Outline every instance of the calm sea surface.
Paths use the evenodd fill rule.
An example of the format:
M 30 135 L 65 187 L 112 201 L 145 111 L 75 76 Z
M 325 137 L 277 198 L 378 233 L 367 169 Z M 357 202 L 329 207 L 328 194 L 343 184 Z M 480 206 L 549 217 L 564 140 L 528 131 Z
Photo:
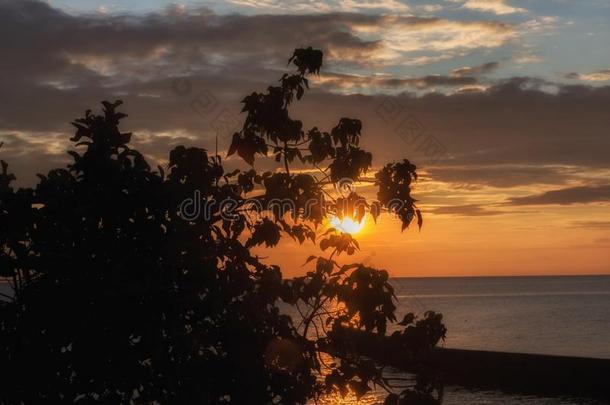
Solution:
M 407 311 L 422 315 L 427 309 L 443 313 L 448 332 L 444 347 L 471 349 L 593 357 L 610 359 L 610 276 L 579 276 L 575 277 L 543 277 L 397 278 L 392 281 L 399 300 L 397 313 L 400 319 Z M 526 404 L 530 405 L 571 404 L 592 404 L 601 402 L 572 398 L 546 398 L 509 395 L 492 391 L 472 391 L 457 387 L 446 387 L 444 404 Z M 375 392 L 358 402 L 362 404 L 383 403 L 384 393 Z M 329 397 L 325 404 L 357 404 L 354 399 L 343 400 Z
M 442 312 L 448 331 L 445 347 L 577 356 L 585 357 L 610 358 L 610 276 L 574 277 L 499 277 L 477 278 L 402 278 L 392 280 L 400 303 L 397 311 L 399 315 L 410 311 L 421 314 L 427 310 Z

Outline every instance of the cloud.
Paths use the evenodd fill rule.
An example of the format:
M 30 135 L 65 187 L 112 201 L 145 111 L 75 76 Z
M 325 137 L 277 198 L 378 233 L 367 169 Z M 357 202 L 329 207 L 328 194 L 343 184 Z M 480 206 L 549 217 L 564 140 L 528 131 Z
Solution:
M 498 69 L 500 66 L 499 62 L 489 62 L 483 64 L 471 67 L 465 67 L 454 69 L 451 73 L 452 76 L 458 77 L 462 77 L 482 75 L 490 73 Z
M 610 169 L 607 153 L 610 143 L 607 133 L 610 122 L 605 106 L 610 105 L 610 88 L 591 88 L 580 86 L 560 87 L 557 93 L 547 93 L 538 89 L 528 80 L 520 79 L 500 83 L 483 92 L 451 95 L 433 94 L 418 96 L 406 93 L 386 96 L 375 95 L 328 93 L 333 87 L 328 84 L 312 83 L 312 90 L 295 107 L 293 115 L 304 122 L 306 127 L 316 126 L 327 130 L 336 124 L 338 117 L 353 117 L 361 119 L 364 125 L 363 146 L 374 154 L 376 163 L 409 158 L 429 172 L 432 179 L 455 185 L 471 185 L 507 188 L 533 184 L 564 184 L 572 180 L 584 181 L 603 168 Z M 99 100 L 121 98 L 126 102 L 123 110 L 130 115 L 123 123 L 124 130 L 135 132 L 133 140 L 137 143 L 143 134 L 153 139 L 156 134 L 174 137 L 186 135 L 183 143 L 212 149 L 214 145 L 214 131 L 210 123 L 214 116 L 202 114 L 193 108 L 193 101 L 201 95 L 211 93 L 217 100 L 214 115 L 226 107 L 241 120 L 239 99 L 253 90 L 263 90 L 277 79 L 282 73 L 260 71 L 256 81 L 248 76 L 239 77 L 240 69 L 228 69 L 227 75 L 195 72 L 188 76 L 191 92 L 183 96 L 173 93 L 171 78 L 140 83 L 125 83 L 113 89 L 99 87 L 72 89 L 48 87 L 30 89 L 36 97 L 28 97 L 26 93 L 15 92 L 14 105 L 4 102 L 0 114 L 0 139 L 15 128 L 25 133 L 23 137 L 45 139 L 44 132 L 62 131 L 66 140 L 73 132 L 67 123 L 88 108 L 98 109 Z M 446 158 L 433 166 L 419 144 L 429 135 L 434 135 L 447 148 Z M 423 124 L 423 132 L 406 138 L 402 124 L 410 115 L 416 117 Z M 147 144 L 147 156 L 166 157 L 170 142 Z M 22 160 L 15 149 L 2 148 L 0 155 L 10 162 Z M 41 151 L 28 156 L 28 160 L 48 164 Z M 400 107 L 389 115 L 380 107 L 387 102 Z M 160 97 L 139 96 L 157 93 Z M 220 140 L 221 149 L 227 146 Z
M 458 73 L 420 76 L 374 75 L 366 69 L 353 69 L 376 60 L 400 61 L 433 60 L 505 43 L 515 36 L 515 27 L 497 22 L 453 21 L 438 18 L 338 13 L 307 15 L 218 15 L 205 9 L 144 15 L 68 15 L 41 2 L 0 0 L 0 45 L 4 73 L 0 78 L 0 141 L 5 140 L 0 156 L 26 174 L 28 167 L 18 145 L 26 140 L 27 160 L 36 163 L 36 172 L 55 164 L 44 144 L 47 139 L 66 143 L 72 132 L 69 122 L 89 108 L 97 110 L 101 100 L 123 99 L 128 117 L 123 123 L 125 130 L 134 132 L 134 141 L 153 159 L 162 160 L 171 146 L 179 142 L 213 149 L 215 131 L 210 122 L 224 109 L 240 119 L 240 101 L 246 93 L 264 90 L 287 70 L 286 61 L 295 46 L 315 46 L 325 50 L 325 62 L 320 79 L 311 80 L 312 89 L 294 109 L 294 116 L 309 126 L 331 129 L 339 117 L 356 117 L 364 122 L 363 146 L 372 151 L 378 163 L 408 157 L 432 172 L 432 177 L 448 183 L 507 188 L 530 184 L 571 184 L 572 179 L 587 183 L 590 170 L 610 169 L 607 152 L 610 147 L 608 106 L 610 102 L 610 87 L 563 86 L 525 77 L 481 83 L 478 76 L 492 71 L 494 64 L 475 66 Z M 418 142 L 432 135 L 446 147 L 446 159 L 433 164 Z M 405 138 L 401 125 L 409 114 L 415 116 L 426 128 L 416 141 Z M 187 80 L 189 91 L 180 95 L 171 87 L 177 77 Z M 387 101 L 401 106 L 395 115 L 387 116 L 379 107 Z M 212 107 L 205 111 L 195 107 L 205 98 L 213 99 Z M 395 42 L 405 38 L 404 43 L 388 43 L 388 34 L 397 31 Z M 580 173 L 568 172 L 561 167 L 579 167 Z
M 0 130 L 0 159 L 8 161 L 9 167 L 9 172 L 16 173 L 20 184 L 28 183 L 32 183 L 37 180 L 35 175 L 39 173 L 46 173 L 50 167 L 56 167 L 65 165 L 69 160 L 69 156 L 66 152 L 68 145 L 68 140 L 64 133 L 48 132 L 38 132 L 4 131 Z
M 471 165 L 457 166 L 445 165 L 441 167 L 435 167 L 427 169 L 427 173 L 436 180 L 456 184 L 470 186 L 483 186 L 507 189 L 519 186 L 538 184 L 557 185 L 566 183 L 568 179 L 572 178 L 574 174 L 574 170 L 559 166 L 531 165 L 485 165 L 469 164 Z
M 598 221 L 593 220 L 589 221 L 573 221 L 570 225 L 571 227 L 580 228 L 584 228 L 590 230 L 594 229 L 597 230 L 610 230 L 610 221 Z M 610 239 L 607 240 L 610 241 Z
M 523 197 L 517 197 L 509 199 L 509 204 L 516 205 L 563 205 L 580 204 L 602 202 L 610 202 L 610 185 L 603 185 L 599 186 L 584 186 L 572 187 L 548 191 L 541 194 L 532 195 Z
M 318 78 L 313 80 L 329 89 L 335 88 L 342 90 L 361 91 L 365 90 L 374 92 L 385 88 L 394 89 L 408 88 L 425 89 L 436 87 L 473 85 L 477 84 L 477 79 L 470 77 L 436 75 L 428 75 L 420 77 L 394 77 L 375 75 L 360 75 L 333 73 L 323 74 Z
M 441 215 L 469 216 L 490 216 L 506 214 L 511 212 L 496 210 L 490 210 L 483 206 L 475 204 L 468 204 L 466 205 L 444 206 L 432 208 L 427 209 L 426 211 L 434 214 Z
M 519 24 L 518 29 L 521 35 L 547 35 L 553 31 L 558 27 L 560 21 L 558 17 L 554 16 L 537 16 L 537 17 Z
M 409 158 L 429 174 L 429 179 L 446 183 L 450 187 L 464 186 L 482 188 L 490 187 L 504 189 L 489 191 L 510 196 L 513 188 L 536 185 L 562 187 L 569 184 L 600 181 L 610 169 L 607 151 L 610 147 L 610 140 L 607 136 L 610 119 L 605 106 L 610 105 L 610 87 L 596 88 L 581 86 L 559 86 L 552 92 L 544 91 L 546 83 L 524 78 L 502 81 L 483 92 L 447 94 L 430 93 L 419 96 L 412 94 L 379 95 L 327 93 L 328 86 L 321 84 L 305 97 L 297 109 L 299 119 L 323 129 L 334 125 L 338 116 L 359 117 L 364 123 L 363 145 L 375 155 L 375 163 Z M 431 135 L 445 147 L 446 155 L 438 162 L 431 161 L 422 145 Z M 413 118 L 420 124 L 417 128 L 410 125 Z
M 230 3 L 240 6 L 251 8 L 261 12 L 270 13 L 283 13 L 287 12 L 308 13 L 326 13 L 338 11 L 345 12 L 372 11 L 391 11 L 394 13 L 406 13 L 411 10 L 408 5 L 396 0 L 370 0 L 366 1 L 344 0 L 318 1 L 284 0 L 230 0 Z
M 595 82 L 610 81 L 610 69 L 600 70 L 595 72 L 585 73 L 579 73 L 575 72 L 569 73 L 565 75 L 566 78 L 571 79 L 580 80 L 590 82 Z
M 511 25 L 496 21 L 458 21 L 435 18 L 425 18 L 421 17 L 414 21 L 399 19 L 386 18 L 387 23 L 377 27 L 378 32 L 383 32 L 384 43 L 390 55 L 396 58 L 402 53 L 418 51 L 437 52 L 446 52 L 451 51 L 456 53 L 478 49 L 496 48 L 505 44 L 518 35 Z
M 442 10 L 443 8 L 444 7 L 438 4 L 424 4 L 416 7 L 416 10 L 425 13 L 436 13 Z
M 525 52 L 523 53 L 519 53 L 515 55 L 513 59 L 516 63 L 521 64 L 539 63 L 543 61 L 544 61 L 544 57 L 538 54 Z
M 276 80 L 278 73 L 286 67 L 287 58 L 296 46 L 309 44 L 325 51 L 325 69 L 384 62 L 428 63 L 449 57 L 460 50 L 501 45 L 513 35 L 512 27 L 502 23 L 473 21 L 463 22 L 408 16 L 335 13 L 308 15 L 218 15 L 206 9 L 190 10 L 175 7 L 147 15 L 69 15 L 42 2 L 27 0 L 20 1 L 0 0 L 0 34 L 5 40 L 0 43 L 0 52 L 3 56 L 3 74 L 0 78 L 0 89 L 5 97 L 0 112 L 0 128 L 34 131 L 58 131 L 67 129 L 66 121 L 83 108 L 95 106 L 100 99 L 123 98 L 137 114 L 140 108 L 162 115 L 176 99 L 167 97 L 172 78 L 187 75 L 192 81 L 196 91 L 209 90 L 219 99 L 234 101 L 245 89 L 249 91 Z M 437 86 L 475 86 L 473 79 L 458 79 L 437 74 L 405 80 L 393 78 L 379 81 L 384 86 L 410 86 L 422 89 Z M 154 122 L 160 130 L 195 129 L 200 121 L 183 113 L 161 122 Z M 395 32 L 401 33 L 395 39 L 387 39 Z
M 483 84 L 474 84 L 470 85 L 466 85 L 458 87 L 455 91 L 451 92 L 448 93 L 450 94 L 465 94 L 472 93 L 483 92 L 487 91 L 490 87 L 489 85 Z
M 381 45 L 378 39 L 362 39 L 349 30 L 352 25 L 372 26 L 383 23 L 383 17 L 352 14 L 292 15 L 226 15 L 222 16 L 205 9 L 176 14 L 172 12 L 136 16 L 124 15 L 92 16 L 84 15 L 72 16 L 57 10 L 44 3 L 28 0 L 13 2 L 3 0 L 0 4 L 2 14 L 0 31 L 7 40 L 0 45 L 0 49 L 8 54 L 5 60 L 13 69 L 24 68 L 52 74 L 61 69 L 86 69 L 103 76 L 120 70 L 125 73 L 138 66 L 134 61 L 145 56 L 147 64 L 139 64 L 141 71 L 148 65 L 151 72 L 169 64 L 174 68 L 183 61 L 187 68 L 212 67 L 249 58 L 249 62 L 269 61 L 285 64 L 287 54 L 305 38 L 312 44 L 324 48 L 329 58 L 340 57 L 342 61 L 354 61 L 373 54 Z M 52 63 L 43 67 L 41 63 L 25 63 L 30 58 Z M 16 52 L 27 48 L 29 52 Z M 31 45 L 39 42 L 45 46 Z
M 465 8 L 478 11 L 487 12 L 493 13 L 497 15 L 502 15 L 518 13 L 526 13 L 527 10 L 509 5 L 506 0 L 468 0 L 461 6 Z
M 334 12 L 298 15 L 218 15 L 206 9 L 187 10 L 177 7 L 169 8 L 163 12 L 144 15 L 68 15 L 44 3 L 30 0 L 15 2 L 4 0 L 0 2 L 0 33 L 9 40 L 0 45 L 10 70 L 19 71 L 24 68 L 37 76 L 50 76 L 58 73 L 84 76 L 87 72 L 91 81 L 121 73 L 149 76 L 166 74 L 180 64 L 189 69 L 222 69 L 225 65 L 241 63 L 283 66 L 290 51 L 307 39 L 307 43 L 325 50 L 327 63 L 365 65 L 385 63 L 428 63 L 451 57 L 460 52 L 501 46 L 517 34 L 509 24 L 491 21 L 454 21 L 430 17 L 418 17 L 406 15 L 368 14 Z M 30 52 L 16 52 L 27 47 Z M 31 45 L 37 43 L 46 44 L 38 47 Z M 357 3 L 363 6 L 374 3 Z

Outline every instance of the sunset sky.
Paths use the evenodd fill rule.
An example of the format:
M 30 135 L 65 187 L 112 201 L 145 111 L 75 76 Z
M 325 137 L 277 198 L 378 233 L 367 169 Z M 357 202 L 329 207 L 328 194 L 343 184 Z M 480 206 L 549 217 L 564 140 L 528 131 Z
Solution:
M 178 143 L 212 149 L 218 131 L 220 152 L 225 157 L 229 142 L 227 122 L 240 123 L 240 99 L 275 83 L 288 68 L 286 63 L 294 48 L 308 46 L 324 50 L 325 60 L 320 76 L 312 79 L 311 90 L 292 112 L 308 127 L 331 128 L 344 116 L 363 120 L 362 146 L 373 153 L 375 170 L 386 162 L 408 158 L 418 165 L 421 177 L 413 191 L 425 216 L 422 231 L 412 227 L 401 234 L 399 221 L 383 215 L 375 227 L 370 219 L 358 237 L 363 251 L 355 258 L 339 257 L 346 261 L 361 260 L 399 276 L 610 274 L 610 2 L 606 0 L 447 0 L 443 1 L 387 0 L 291 1 L 257 0 L 168 2 L 164 1 L 0 0 L 0 129 L 0 158 L 9 162 L 21 185 L 34 185 L 36 174 L 70 161 L 66 151 L 72 131 L 69 122 L 105 99 L 122 99 L 128 116 L 122 129 L 134 132 L 133 144 L 155 163 L 166 164 L 168 151 Z M 277 252 L 262 251 L 289 276 L 303 273 L 302 264 L 315 248 L 284 242 Z M 257 170 L 275 166 L 272 158 L 255 162 Z M 361 184 L 357 191 L 374 196 L 372 186 Z M 244 166 L 233 157 L 225 161 L 227 167 Z M 176 78 L 189 86 L 176 88 Z

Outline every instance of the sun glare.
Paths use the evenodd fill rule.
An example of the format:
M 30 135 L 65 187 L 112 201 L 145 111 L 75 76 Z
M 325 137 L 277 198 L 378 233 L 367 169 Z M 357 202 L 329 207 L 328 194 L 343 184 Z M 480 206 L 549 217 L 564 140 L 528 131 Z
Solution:
M 359 222 L 349 217 L 345 217 L 341 219 L 335 216 L 332 216 L 329 221 L 331 226 L 338 230 L 342 231 L 342 232 L 351 234 L 355 234 L 359 232 L 364 228 L 365 222 L 364 216 L 360 222 Z

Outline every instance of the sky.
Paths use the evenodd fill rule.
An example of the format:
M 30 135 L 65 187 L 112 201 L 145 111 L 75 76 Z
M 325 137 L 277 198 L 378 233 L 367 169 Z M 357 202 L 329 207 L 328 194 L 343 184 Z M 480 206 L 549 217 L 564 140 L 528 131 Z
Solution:
M 408 158 L 418 165 L 421 176 L 413 191 L 424 214 L 424 227 L 400 232 L 399 221 L 383 215 L 375 227 L 370 219 L 358 237 L 363 251 L 355 257 L 341 257 L 348 262 L 361 260 L 400 276 L 610 274 L 610 3 L 606 0 L 467 0 L 419 1 L 382 0 L 292 1 L 258 0 L 168 2 L 164 1 L 0 0 L 0 94 L 0 158 L 9 162 L 21 186 L 33 185 L 37 174 L 68 162 L 70 123 L 87 109 L 97 109 L 101 100 L 122 98 L 128 117 L 122 129 L 134 132 L 133 143 L 153 163 L 166 164 L 169 149 L 181 143 L 214 150 L 217 131 L 221 155 L 228 149 L 230 126 L 240 124 L 240 99 L 254 91 L 263 91 L 289 69 L 286 63 L 294 48 L 308 46 L 324 50 L 325 60 L 320 76 L 311 80 L 311 89 L 292 113 L 309 127 L 331 128 L 344 116 L 363 120 L 363 146 L 373 153 L 376 170 L 384 163 Z M 278 249 L 260 253 L 281 265 L 286 276 L 304 273 L 302 264 L 315 249 L 284 241 Z M 270 169 L 275 163 L 256 161 L 256 169 Z M 375 194 L 369 185 L 358 184 L 358 192 Z M 241 164 L 231 157 L 224 162 L 230 168 Z

